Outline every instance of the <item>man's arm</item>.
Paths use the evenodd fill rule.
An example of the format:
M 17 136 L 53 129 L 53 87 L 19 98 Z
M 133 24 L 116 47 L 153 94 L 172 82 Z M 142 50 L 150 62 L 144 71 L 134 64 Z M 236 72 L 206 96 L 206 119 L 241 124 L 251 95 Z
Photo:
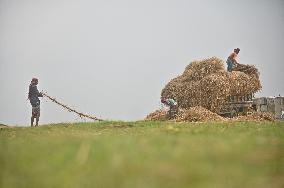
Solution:
M 38 91 L 37 86 L 36 88 L 36 92 L 38 97 L 43 97 L 42 93 Z
M 233 59 L 233 64 L 237 67 L 239 65 L 241 65 L 237 62 L 236 57 L 236 55 Z
M 30 99 L 31 91 L 31 85 L 29 86 L 28 99 Z
M 240 65 L 234 58 L 233 64 L 236 66 Z

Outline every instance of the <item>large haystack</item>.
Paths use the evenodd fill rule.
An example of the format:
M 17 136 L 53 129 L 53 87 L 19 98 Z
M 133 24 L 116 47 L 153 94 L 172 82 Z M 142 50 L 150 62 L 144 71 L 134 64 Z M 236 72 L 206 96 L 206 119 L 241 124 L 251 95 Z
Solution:
M 188 65 L 182 75 L 175 78 L 170 81 L 161 92 L 161 96 L 168 98 L 174 98 L 178 103 L 181 108 L 189 109 L 190 107 L 201 106 L 213 112 L 219 112 L 226 100 L 230 96 L 242 96 L 252 94 L 261 89 L 258 70 L 254 66 L 246 65 L 241 65 L 234 69 L 239 71 L 228 72 L 225 70 L 223 61 L 215 57 L 214 57 L 200 61 L 194 61 Z

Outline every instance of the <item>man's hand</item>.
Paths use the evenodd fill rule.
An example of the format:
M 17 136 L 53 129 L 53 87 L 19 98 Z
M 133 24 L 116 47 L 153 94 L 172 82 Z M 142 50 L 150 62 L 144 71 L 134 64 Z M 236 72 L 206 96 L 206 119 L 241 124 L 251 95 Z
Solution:
M 240 64 L 236 61 L 234 61 L 235 66 L 238 67 Z

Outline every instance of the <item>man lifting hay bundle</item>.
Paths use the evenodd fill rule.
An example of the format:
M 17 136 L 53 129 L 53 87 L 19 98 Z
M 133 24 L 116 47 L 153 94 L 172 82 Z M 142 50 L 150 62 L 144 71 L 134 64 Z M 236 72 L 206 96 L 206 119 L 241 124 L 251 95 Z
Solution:
M 235 49 L 234 49 L 233 53 L 231 53 L 229 57 L 228 57 L 226 62 L 228 67 L 227 66 L 227 71 L 230 72 L 232 72 L 233 68 L 233 67 L 237 67 L 239 64 L 236 59 L 238 54 L 239 54 L 240 50 L 241 49 L 237 48 Z
M 169 106 L 168 117 L 170 119 L 175 119 L 176 116 L 178 112 L 178 107 L 177 102 L 173 99 L 171 98 L 167 99 L 162 97 L 161 99 L 161 103 L 167 106 Z

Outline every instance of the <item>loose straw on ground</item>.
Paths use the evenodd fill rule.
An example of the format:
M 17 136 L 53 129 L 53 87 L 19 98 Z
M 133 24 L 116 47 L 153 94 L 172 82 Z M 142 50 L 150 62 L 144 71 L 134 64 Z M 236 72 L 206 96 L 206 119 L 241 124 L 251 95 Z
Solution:
M 79 115 L 80 118 L 84 117 L 87 118 L 94 120 L 101 121 L 103 120 L 96 117 L 82 113 L 75 110 L 71 108 L 66 105 L 63 104 L 59 102 L 54 98 L 50 96 L 46 93 L 45 92 L 41 92 L 43 96 L 47 97 L 49 99 L 53 102 L 61 106 L 66 109 L 70 112 L 73 112 Z

